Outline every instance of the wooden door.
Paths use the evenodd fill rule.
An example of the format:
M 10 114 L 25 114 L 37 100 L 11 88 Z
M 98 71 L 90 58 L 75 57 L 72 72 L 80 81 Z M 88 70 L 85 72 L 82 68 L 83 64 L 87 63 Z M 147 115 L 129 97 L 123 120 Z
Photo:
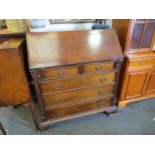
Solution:
M 125 97 L 123 98 L 128 99 L 129 99 L 142 96 L 144 92 L 145 86 L 146 88 L 146 83 L 148 80 L 150 74 L 150 70 L 146 69 L 145 70 L 141 70 L 129 71 L 127 75 L 127 84 L 126 88 Z
M 148 82 L 145 93 L 150 93 L 155 92 L 155 72 L 153 72 L 150 76 Z

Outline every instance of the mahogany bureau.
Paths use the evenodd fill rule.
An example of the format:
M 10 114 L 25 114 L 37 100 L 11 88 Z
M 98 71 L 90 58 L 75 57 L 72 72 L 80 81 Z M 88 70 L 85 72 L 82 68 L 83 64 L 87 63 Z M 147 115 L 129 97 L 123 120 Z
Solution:
M 117 111 L 117 89 L 119 77 L 119 73 L 123 59 L 123 56 L 116 32 L 113 30 L 95 30 L 85 31 L 80 31 L 55 32 L 37 33 L 27 33 L 28 58 L 30 71 L 33 78 L 35 88 L 38 100 L 41 117 L 41 122 L 40 127 L 43 129 L 56 122 L 68 119 L 86 115 L 101 112 L 105 112 L 108 114 L 115 114 Z

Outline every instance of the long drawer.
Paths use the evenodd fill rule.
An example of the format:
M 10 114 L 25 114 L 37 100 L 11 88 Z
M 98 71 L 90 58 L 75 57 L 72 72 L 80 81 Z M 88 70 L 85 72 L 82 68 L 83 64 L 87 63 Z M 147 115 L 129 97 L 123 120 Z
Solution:
M 97 111 L 105 111 L 103 110 L 111 106 L 112 100 L 112 96 L 111 98 L 109 97 L 110 98 L 101 99 L 93 101 L 86 102 L 81 104 L 73 105 L 68 106 L 59 108 L 54 108 L 50 110 L 47 110 L 46 112 L 46 116 L 47 120 L 52 121 L 69 117 L 73 117 L 77 115 L 81 115 L 87 113 L 89 113 Z
M 113 94 L 113 90 L 114 84 L 109 84 L 107 85 L 102 85 L 94 87 L 87 88 L 75 90 L 63 93 L 59 93 L 50 95 L 47 95 L 43 96 L 43 98 L 45 105 L 46 108 L 49 108 L 53 106 L 58 106 L 64 104 L 79 102 L 84 100 L 96 98 L 104 96 L 109 94 Z
M 129 68 L 132 67 L 139 67 L 151 65 L 153 66 L 155 62 L 155 60 L 152 58 L 145 58 L 141 59 L 131 60 L 129 64 Z
M 112 72 L 106 72 L 98 74 L 84 75 L 69 78 L 53 80 L 43 81 L 40 83 L 40 87 L 43 94 L 54 92 L 62 91 L 77 88 L 91 86 L 104 83 L 113 83 L 111 82 L 115 81 L 115 71 L 110 71 Z

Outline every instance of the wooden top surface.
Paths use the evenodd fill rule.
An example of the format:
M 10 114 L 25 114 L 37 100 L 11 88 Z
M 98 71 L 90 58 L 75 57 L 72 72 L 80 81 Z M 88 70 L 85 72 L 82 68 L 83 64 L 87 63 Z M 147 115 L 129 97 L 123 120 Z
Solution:
M 0 50 L 7 49 L 14 49 L 19 47 L 24 40 L 24 38 L 19 38 L 15 39 L 9 39 L 1 43 L 0 44 Z
M 42 68 L 60 66 L 64 65 L 68 65 L 82 63 L 99 61 L 103 60 L 116 59 L 123 58 L 123 56 L 121 48 L 115 30 L 111 29 L 113 30 L 93 30 L 87 31 L 89 30 L 75 31 L 55 32 L 33 33 L 27 33 L 26 35 L 28 51 L 29 67 L 31 69 Z

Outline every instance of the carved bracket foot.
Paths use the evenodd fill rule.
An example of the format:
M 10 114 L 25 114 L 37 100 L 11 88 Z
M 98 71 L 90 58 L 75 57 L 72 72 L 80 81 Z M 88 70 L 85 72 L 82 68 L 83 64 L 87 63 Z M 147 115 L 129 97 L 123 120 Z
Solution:
M 117 107 L 113 107 L 113 108 L 105 112 L 106 115 L 109 116 L 113 116 L 117 115 L 118 111 L 118 108 Z

